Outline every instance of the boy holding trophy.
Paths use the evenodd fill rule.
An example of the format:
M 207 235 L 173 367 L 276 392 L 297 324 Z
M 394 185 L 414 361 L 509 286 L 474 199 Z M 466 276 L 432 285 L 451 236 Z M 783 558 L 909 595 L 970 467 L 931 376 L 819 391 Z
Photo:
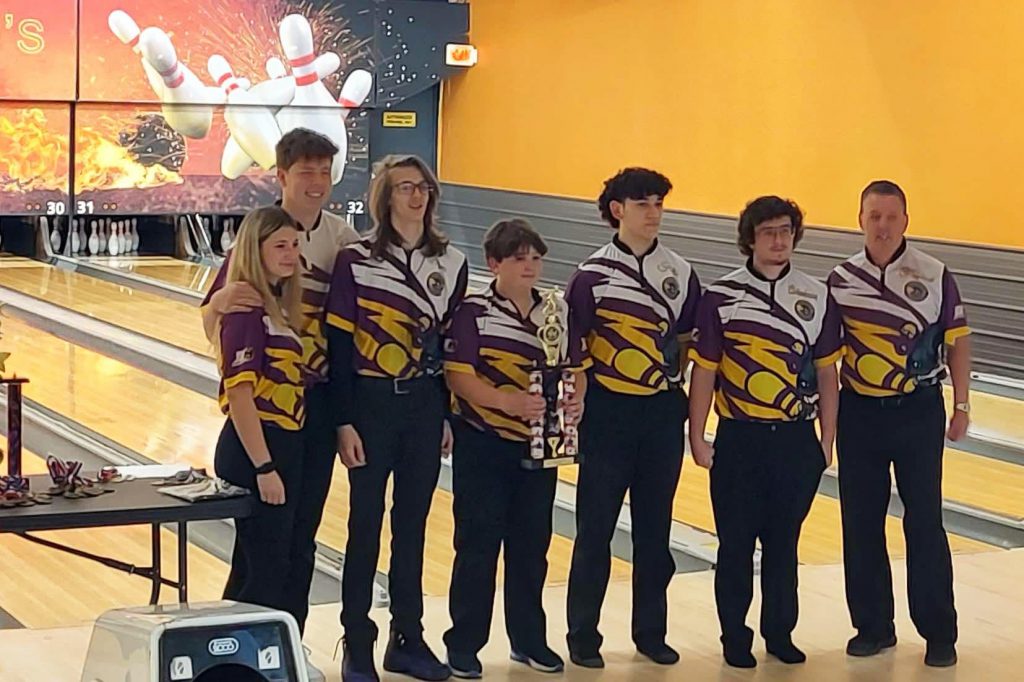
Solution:
M 486 642 L 490 627 L 499 550 L 505 546 L 505 617 L 512 659 L 548 673 L 562 670 L 563 660 L 546 645 L 546 619 L 541 600 L 547 569 L 546 556 L 552 533 L 552 511 L 557 479 L 554 464 L 573 461 L 575 425 L 582 415 L 588 360 L 582 339 L 570 324 L 566 302 L 553 292 L 543 296 L 535 287 L 547 245 L 525 220 L 515 219 L 496 223 L 484 236 L 484 253 L 495 279 L 485 292 L 467 296 L 455 313 L 445 352 L 445 374 L 454 397 L 453 429 L 457 446 L 452 458 L 456 553 L 450 595 L 451 628 L 444 636 L 449 664 L 456 678 L 477 678 L 483 674 L 477 654 Z

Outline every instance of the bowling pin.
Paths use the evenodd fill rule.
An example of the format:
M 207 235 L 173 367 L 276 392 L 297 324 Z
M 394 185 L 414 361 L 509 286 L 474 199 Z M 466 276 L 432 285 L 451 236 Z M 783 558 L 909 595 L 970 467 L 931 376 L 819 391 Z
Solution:
M 112 229 L 111 233 L 108 238 L 108 253 L 112 256 L 117 256 L 120 252 L 119 238 L 117 234 L 117 228 L 118 224 L 114 223 L 111 229 Z
M 137 219 L 133 218 L 131 221 L 132 247 L 131 250 L 133 252 L 138 252 L 139 247 L 140 243 L 140 237 L 137 228 Z
M 91 225 L 91 233 L 88 240 L 88 249 L 90 255 L 96 255 L 99 250 L 99 238 L 97 221 L 93 221 Z
M 82 242 L 79 231 L 81 228 L 78 219 L 73 219 L 70 234 L 71 253 L 76 254 L 80 253 L 82 248 Z
M 139 40 L 140 49 L 144 57 L 161 75 L 165 85 L 162 112 L 169 125 L 184 136 L 200 139 L 208 134 L 212 122 L 213 106 L 225 103 L 224 92 L 219 88 L 206 86 L 188 67 L 180 62 L 170 38 L 160 29 L 149 27 L 142 31 Z
M 338 100 L 339 105 L 343 108 L 342 115 L 343 119 L 347 117 L 350 111 L 359 107 L 365 101 L 372 89 L 373 77 L 369 71 L 358 69 L 352 72 L 346 79 L 342 87 Z
M 228 103 L 223 113 L 232 137 L 249 157 L 266 170 L 273 168 L 276 162 L 276 145 L 281 137 L 281 132 L 273 113 L 266 105 L 280 107 L 291 101 L 294 96 L 295 85 L 284 79 L 264 81 L 247 90 L 241 88 L 229 64 L 223 56 L 214 54 L 208 61 L 208 71 L 216 83 L 224 89 Z
M 164 81 L 156 70 L 145 58 L 141 57 L 139 42 L 140 31 L 139 27 L 132 17 L 122 10 L 114 10 L 108 17 L 109 28 L 120 41 L 131 48 L 140 58 L 141 63 L 150 85 L 159 100 L 163 101 L 164 87 Z
M 283 134 L 301 126 L 327 136 L 339 149 L 332 163 L 332 183 L 337 184 L 342 178 L 347 155 L 347 130 L 341 114 L 341 107 L 323 83 L 314 65 L 313 38 L 311 26 L 306 18 L 298 14 L 291 14 L 284 18 L 279 26 L 279 37 L 295 78 L 296 92 L 292 102 L 278 112 L 277 119 Z

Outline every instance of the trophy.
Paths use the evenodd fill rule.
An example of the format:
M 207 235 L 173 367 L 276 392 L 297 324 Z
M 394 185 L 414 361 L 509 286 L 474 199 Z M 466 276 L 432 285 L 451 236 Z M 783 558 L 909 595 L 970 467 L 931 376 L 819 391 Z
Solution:
M 529 372 L 529 394 L 544 396 L 546 403 L 544 417 L 530 421 L 530 445 L 529 458 L 522 460 L 522 466 L 527 469 L 540 469 L 575 463 L 578 452 L 578 436 L 577 425 L 567 417 L 560 405 L 561 400 L 573 395 L 576 388 L 575 377 L 562 361 L 563 349 L 567 347 L 567 331 L 559 313 L 559 292 L 553 289 L 543 295 L 543 310 L 544 322 L 537 331 L 545 355 L 544 366 Z
M 22 446 L 22 387 L 28 380 L 23 378 L 13 377 L 11 378 L 0 378 L 0 385 L 7 386 L 7 454 L 8 476 L 21 478 Z M 0 449 L 0 461 L 3 461 L 4 453 Z

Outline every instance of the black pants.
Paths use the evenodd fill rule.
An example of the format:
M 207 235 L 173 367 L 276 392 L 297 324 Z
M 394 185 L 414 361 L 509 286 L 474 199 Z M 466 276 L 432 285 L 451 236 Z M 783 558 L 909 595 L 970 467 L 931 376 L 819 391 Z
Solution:
M 222 430 L 215 451 L 215 471 L 219 477 L 252 491 L 255 498 L 251 516 L 235 519 L 236 534 L 230 570 L 223 598 L 284 610 L 297 619 L 306 617 L 306 594 L 300 596 L 290 583 L 293 567 L 301 560 L 295 549 L 296 520 L 300 506 L 303 474 L 303 437 L 300 431 L 287 431 L 271 426 L 264 426 L 263 431 L 270 453 L 284 484 L 286 502 L 282 505 L 269 505 L 260 501 L 254 468 L 229 417 Z
M 867 398 L 845 389 L 841 392 L 837 442 L 843 529 L 844 563 L 847 601 L 854 628 L 863 633 L 881 638 L 894 632 L 894 609 L 891 572 L 886 545 L 885 524 L 891 491 L 890 464 L 894 470 L 897 488 L 904 507 L 903 525 L 907 549 L 908 592 L 911 617 L 919 633 L 928 641 L 953 644 L 957 638 L 956 612 L 954 606 L 952 566 L 948 540 L 943 526 L 941 484 L 946 412 L 939 387 L 930 387 L 900 398 Z
M 287 584 L 291 602 L 297 605 L 296 617 L 302 634 L 308 612 L 310 589 L 315 568 L 316 540 L 331 482 L 337 450 L 337 436 L 326 384 L 319 384 L 305 390 L 306 420 L 303 432 L 304 450 L 301 488 L 295 520 L 292 554 L 294 558 Z
M 357 647 L 376 639 L 377 628 L 369 616 L 378 557 L 388 479 L 394 475 L 391 515 L 391 562 L 388 576 L 393 629 L 409 637 L 418 637 L 422 631 L 423 600 L 422 583 L 425 525 L 440 470 L 440 448 L 447 396 L 440 379 L 424 379 L 403 384 L 399 396 L 390 380 L 356 379 L 354 391 L 354 425 L 362 439 L 366 458 L 366 466 L 349 469 L 350 497 L 347 541 L 342 581 L 342 604 L 341 621 L 348 641 Z
M 588 390 L 586 411 L 581 425 L 581 461 L 577 489 L 576 538 L 572 558 L 567 605 L 569 648 L 583 652 L 599 649 L 603 639 L 598 630 L 600 614 L 609 579 L 611 562 L 611 542 L 625 494 L 629 490 L 633 549 L 632 593 L 633 597 L 632 636 L 635 643 L 644 647 L 664 641 L 667 628 L 667 587 L 676 569 L 669 547 L 673 502 L 681 469 L 683 446 L 683 426 L 687 415 L 686 396 L 681 390 L 664 391 L 652 396 L 633 396 L 611 392 L 593 382 Z
M 762 544 L 761 579 L 762 598 L 760 631 L 766 642 L 783 644 L 789 640 L 798 618 L 797 576 L 798 560 L 797 551 L 800 529 L 809 511 L 825 466 L 824 456 L 812 421 L 767 423 L 721 419 L 716 433 L 714 462 L 710 474 L 710 488 L 719 547 L 715 579 L 716 602 L 724 646 L 750 650 L 754 633 L 745 623 L 753 592 L 753 556 L 757 539 Z
M 542 604 L 542 594 L 548 566 L 546 557 L 552 534 L 552 509 L 558 475 L 554 469 L 531 471 L 523 469 L 519 463 L 529 455 L 529 443 L 505 440 L 496 435 L 484 433 L 456 417 L 454 425 L 453 481 L 455 526 L 454 543 L 456 553 L 450 593 L 450 610 L 453 626 L 443 637 L 448 650 L 464 654 L 476 654 L 486 644 L 490 631 L 499 551 L 504 547 L 505 577 L 505 622 L 512 649 L 521 652 L 533 652 L 546 646 L 546 618 Z

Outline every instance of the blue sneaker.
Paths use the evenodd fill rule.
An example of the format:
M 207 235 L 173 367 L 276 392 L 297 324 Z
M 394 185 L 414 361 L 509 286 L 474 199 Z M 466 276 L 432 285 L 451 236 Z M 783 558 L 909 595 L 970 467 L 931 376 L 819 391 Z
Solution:
M 452 671 L 434 655 L 420 635 L 413 638 L 408 638 L 401 633 L 392 630 L 385 654 L 383 664 L 384 669 L 391 672 L 407 675 L 417 679 L 432 682 L 439 682 L 449 679 Z
M 343 682 L 379 682 L 379 677 L 373 659 L 373 641 L 365 645 L 350 645 L 347 639 L 343 639 L 343 653 L 341 675 Z

